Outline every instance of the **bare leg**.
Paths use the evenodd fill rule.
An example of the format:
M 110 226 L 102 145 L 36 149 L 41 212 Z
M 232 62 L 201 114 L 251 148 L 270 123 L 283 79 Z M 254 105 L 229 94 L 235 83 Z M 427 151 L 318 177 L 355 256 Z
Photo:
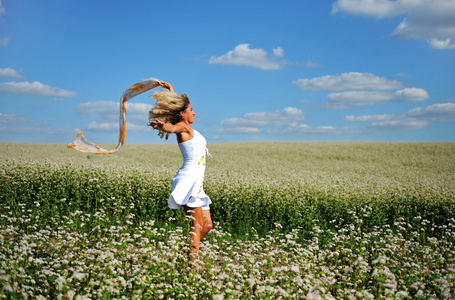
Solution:
M 204 236 L 211 230 L 213 225 L 212 222 L 211 216 L 210 214 L 210 210 L 202 210 L 203 218 L 204 221 L 203 226 L 203 232 Z
M 197 254 L 199 250 L 199 246 L 200 242 L 203 238 L 212 228 L 212 222 L 210 214 L 210 210 L 202 210 L 202 207 L 192 208 L 185 205 L 185 213 L 193 217 L 192 224 L 192 228 L 190 232 L 190 247 L 189 256 L 192 261 L 196 258 L 196 254 Z

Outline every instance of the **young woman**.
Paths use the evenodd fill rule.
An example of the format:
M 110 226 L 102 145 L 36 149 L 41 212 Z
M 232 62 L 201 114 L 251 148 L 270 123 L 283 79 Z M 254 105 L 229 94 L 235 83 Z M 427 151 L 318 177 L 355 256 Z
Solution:
M 150 110 L 149 115 L 150 122 L 147 124 L 158 130 L 161 138 L 165 137 L 168 138 L 169 134 L 174 133 L 176 134 L 179 147 L 183 156 L 183 164 L 172 180 L 172 189 L 171 194 L 168 200 L 168 206 L 173 209 L 184 208 L 186 214 L 192 217 L 192 230 L 190 233 L 190 249 L 189 254 L 190 260 L 194 260 L 198 252 L 200 242 L 203 238 L 212 228 L 212 222 L 209 207 L 211 200 L 204 192 L 203 185 L 206 157 L 207 151 L 205 138 L 197 131 L 192 129 L 190 125 L 194 122 L 195 113 L 186 94 L 178 94 L 174 92 L 172 86 L 166 82 L 158 82 L 165 89 L 157 91 L 151 96 L 156 100 L 155 106 Z

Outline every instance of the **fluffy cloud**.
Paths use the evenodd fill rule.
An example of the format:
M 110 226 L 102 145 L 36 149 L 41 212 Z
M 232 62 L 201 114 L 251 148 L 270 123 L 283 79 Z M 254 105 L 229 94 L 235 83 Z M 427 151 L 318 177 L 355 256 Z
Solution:
M 284 57 L 284 50 L 280 47 L 276 47 L 278 48 L 273 49 L 273 52 L 276 57 Z
M 217 129 L 213 131 L 214 133 L 225 134 L 250 134 L 263 132 L 261 130 L 255 127 L 236 127 L 234 128 L 225 128 Z
M 232 118 L 220 121 L 220 125 L 228 127 L 239 127 L 248 128 L 255 127 L 274 126 L 287 124 L 304 120 L 304 112 L 298 108 L 290 107 L 286 107 L 282 111 L 278 110 L 271 112 L 260 112 L 248 113 L 243 115 L 238 118 Z
M 65 98 L 70 97 L 75 97 L 79 95 L 79 93 L 66 90 L 45 85 L 37 81 L 33 82 L 23 81 L 25 82 L 10 82 L 0 83 L 0 93 L 4 93 L 21 94 L 37 96 L 50 97 L 61 97 Z
M 56 135 L 67 136 L 77 132 L 73 129 L 59 128 L 37 127 L 0 127 L 0 133 L 7 134 L 28 135 L 32 135 L 35 137 L 39 136 L 42 139 L 39 141 L 43 142 L 43 136 L 49 136 Z
M 232 50 L 223 55 L 217 57 L 213 55 L 209 60 L 209 64 L 220 64 L 233 65 L 250 66 L 259 68 L 263 70 L 277 70 L 282 68 L 284 61 L 280 60 L 284 55 L 284 50 L 280 47 L 273 49 L 273 55 L 268 55 L 267 51 L 260 49 L 254 49 L 250 48 L 250 44 L 239 44 Z
M 403 83 L 396 80 L 392 80 L 369 73 L 348 72 L 337 76 L 329 75 L 307 79 L 299 79 L 293 82 L 302 90 L 315 91 L 343 91 L 341 92 L 332 92 L 327 97 L 328 102 L 322 105 L 325 108 L 340 109 L 344 109 L 355 106 L 364 106 L 375 105 L 381 102 L 388 101 L 398 102 L 403 101 L 424 101 L 429 99 L 429 95 L 424 89 L 418 88 L 403 88 Z M 385 91 L 386 90 L 397 90 L 393 92 Z
M 74 108 L 81 116 L 86 117 L 92 114 L 98 114 L 102 120 L 111 121 L 119 118 L 120 112 L 120 103 L 111 101 L 93 101 L 79 104 Z M 148 120 L 148 113 L 152 106 L 151 104 L 141 103 L 127 103 L 126 114 L 127 119 L 132 120 L 140 121 L 144 122 Z M 117 129 L 118 127 L 118 123 L 116 123 Z
M 363 15 L 378 18 L 394 17 L 408 12 L 417 6 L 422 4 L 427 1 L 416 0 L 412 1 L 406 0 L 398 0 L 394 1 L 386 0 L 339 0 L 332 5 L 332 13 L 337 13 L 341 11 L 348 14 L 359 15 Z
M 444 40 L 440 40 L 436 38 L 434 38 L 429 41 L 430 47 L 440 49 L 450 49 L 455 48 L 455 40 L 453 41 L 452 39 L 448 38 Z
M 424 101 L 430 98 L 429 97 L 428 93 L 423 89 L 419 88 L 404 88 L 406 89 L 399 90 L 394 92 L 394 96 L 392 100 L 397 101 Z
M 381 114 L 383 115 L 371 115 L 355 116 L 351 115 L 347 116 L 344 117 L 343 120 L 355 122 L 362 122 L 381 121 L 387 121 L 393 118 L 393 115 L 385 114 Z
M 343 134 L 357 134 L 363 132 L 359 128 L 355 126 L 349 127 L 343 127 L 339 128 L 331 126 L 324 126 L 312 127 L 305 124 L 291 124 L 281 129 L 273 130 L 266 131 L 271 134 L 296 134 L 300 135 L 317 134 L 321 135 L 324 134 L 334 134 L 338 135 Z
M 215 130 L 212 132 L 223 134 L 234 134 L 238 133 L 247 134 L 264 132 L 257 127 L 274 127 L 278 126 L 282 128 L 292 125 L 304 120 L 304 112 L 298 108 L 292 107 L 287 107 L 282 110 L 277 110 L 270 112 L 256 112 L 244 114 L 237 118 L 232 118 L 220 121 L 220 125 L 225 128 Z
M 406 16 L 390 35 L 394 37 L 403 38 L 423 39 L 428 41 L 430 47 L 441 49 L 455 49 L 455 1 L 451 0 L 397 0 L 393 1 L 389 0 L 338 0 L 332 7 L 332 13 L 343 12 L 348 14 L 368 16 L 378 18 L 389 18 L 404 15 Z
M 428 122 L 424 120 L 423 120 L 402 119 L 404 120 L 390 120 L 372 123 L 368 128 L 371 130 L 416 130 L 423 129 L 427 127 L 428 127 Z
M 455 122 L 455 103 L 438 103 L 440 104 L 435 104 L 425 107 L 421 107 L 415 108 L 403 114 L 394 114 L 372 115 L 354 116 L 352 115 L 344 117 L 343 120 L 355 122 L 372 122 L 368 127 L 369 130 L 416 130 L 425 128 L 429 126 L 429 122 Z
M 438 103 L 440 104 L 435 104 L 425 107 L 418 107 L 411 110 L 406 114 L 407 117 L 412 118 L 419 118 L 433 121 L 444 122 L 455 122 L 455 103 Z
M 9 68 L 0 68 L 0 77 L 18 78 L 22 78 L 22 75 L 21 77 L 20 73 L 13 69 Z
M 93 113 L 110 113 L 114 112 L 114 109 L 116 105 L 118 111 L 118 105 L 120 104 L 110 101 L 95 101 L 93 102 L 88 102 L 79 104 L 75 106 L 75 110 L 80 114 L 84 116 L 86 116 Z
M 350 91 L 348 92 L 336 93 L 332 93 L 327 96 L 328 102 L 324 107 L 335 108 L 346 108 L 350 106 L 358 106 L 373 105 L 379 102 L 384 101 L 391 100 L 394 95 L 388 92 L 372 91 Z
M 417 88 L 407 88 L 399 90 L 392 93 L 383 91 L 352 91 L 337 93 L 332 93 L 327 96 L 328 102 L 323 106 L 327 108 L 343 109 L 354 106 L 365 106 L 374 105 L 380 102 L 387 101 L 399 102 L 404 101 L 424 101 L 428 99 L 429 95 L 425 90 Z
M 109 131 L 114 132 L 119 130 L 120 104 L 119 102 L 109 101 L 93 101 L 79 104 L 73 108 L 83 117 L 88 117 L 91 115 L 96 115 L 96 120 L 91 121 L 88 125 L 87 130 L 107 132 Z M 130 132 L 146 132 L 150 130 L 147 125 L 148 121 L 148 112 L 152 106 L 151 104 L 141 103 L 127 103 L 126 116 L 126 129 Z
M 331 126 L 324 126 L 312 127 L 301 123 L 304 119 L 304 112 L 298 108 L 288 107 L 282 110 L 278 110 L 271 112 L 257 112 L 244 114 L 238 118 L 225 119 L 219 123 L 226 128 L 214 130 L 211 132 L 223 134 L 232 134 L 241 133 L 248 134 L 261 133 L 263 132 L 269 134 L 296 134 L 300 135 L 315 134 L 352 134 L 361 132 L 357 126 L 338 128 Z M 262 127 L 265 129 L 260 129 Z
M 45 123 L 39 121 L 31 120 L 22 117 L 18 117 L 15 113 L 9 114 L 4 114 L 0 113 L 0 124 L 5 125 L 26 125 L 41 126 L 45 126 Z
M 344 73 L 338 76 L 329 75 L 308 79 L 299 79 L 293 82 L 302 90 L 319 91 L 332 91 L 355 90 L 383 90 L 398 89 L 404 87 L 401 82 L 394 80 L 390 80 L 383 77 L 379 77 L 370 73 L 348 72 L 350 73 Z
M 94 121 L 90 122 L 87 128 L 90 130 L 99 131 L 118 131 L 119 129 L 119 123 L 117 122 L 101 122 Z M 142 126 L 127 122 L 126 125 L 126 129 L 131 132 L 143 132 L 148 131 L 148 127 L 144 125 Z
M 117 123 L 111 123 L 103 122 L 91 121 L 87 127 L 87 128 L 91 130 L 98 130 L 109 131 L 114 130 L 119 128 L 119 124 Z

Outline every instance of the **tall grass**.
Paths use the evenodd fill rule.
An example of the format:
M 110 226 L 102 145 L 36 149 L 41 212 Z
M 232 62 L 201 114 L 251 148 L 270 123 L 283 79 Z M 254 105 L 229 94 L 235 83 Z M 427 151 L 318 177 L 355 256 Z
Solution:
M 141 297 L 160 298 L 204 298 L 209 295 L 221 298 L 317 298 L 382 297 L 443 298 L 454 294 L 455 247 L 455 143 L 399 143 L 285 142 L 279 143 L 238 143 L 209 145 L 213 158 L 208 160 L 204 189 L 212 199 L 211 214 L 217 225 L 201 249 L 200 270 L 195 273 L 182 254 L 189 226 L 182 212 L 167 209 L 167 201 L 170 191 L 170 180 L 182 163 L 177 145 L 127 145 L 118 154 L 107 156 L 89 155 L 67 149 L 61 145 L 0 143 L 0 262 L 0 296 L 22 298 L 42 296 L 70 298 L 78 296 L 101 298 Z
M 413 225 L 413 217 L 418 215 L 437 224 L 445 224 L 455 210 L 455 145 L 451 143 L 322 143 L 257 143 L 215 144 L 210 147 L 214 158 L 209 160 L 204 188 L 213 200 L 212 215 L 228 232 L 244 234 L 254 227 L 262 233 L 268 232 L 275 223 L 280 223 L 287 232 L 301 225 L 306 229 L 313 228 L 312 219 L 318 219 L 323 229 L 334 229 L 330 222 L 335 219 L 349 225 L 353 221 L 348 212 L 366 206 L 372 207 L 370 225 L 390 224 L 400 216 Z M 102 207 L 110 209 L 102 200 L 114 197 L 119 205 L 135 204 L 130 213 L 135 213 L 137 221 L 157 220 L 164 221 L 176 212 L 168 210 L 166 203 L 170 190 L 170 180 L 181 164 L 181 156 L 176 145 L 128 145 L 119 154 L 107 156 L 88 155 L 53 145 L 3 143 L 2 148 L 2 200 L 13 208 L 18 201 L 31 204 L 37 201 L 45 205 L 49 214 L 69 212 L 68 207 L 61 203 L 61 199 L 69 199 L 74 210 L 81 210 L 91 213 Z

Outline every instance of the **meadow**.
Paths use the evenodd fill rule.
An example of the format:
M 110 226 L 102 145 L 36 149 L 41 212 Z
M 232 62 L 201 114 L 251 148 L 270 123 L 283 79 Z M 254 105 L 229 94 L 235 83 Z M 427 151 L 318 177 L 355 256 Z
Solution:
M 271 142 L 208 144 L 213 157 L 208 159 L 204 189 L 212 200 L 211 212 L 215 227 L 201 245 L 199 261 L 188 262 L 185 253 L 190 226 L 182 211 L 167 209 L 171 178 L 183 163 L 178 147 L 175 143 L 151 145 L 126 145 L 118 154 L 99 156 L 78 152 L 59 144 L 3 143 L 0 147 L 0 298 L 9 299 L 385 299 L 453 299 L 455 291 L 455 143 L 329 142 Z

